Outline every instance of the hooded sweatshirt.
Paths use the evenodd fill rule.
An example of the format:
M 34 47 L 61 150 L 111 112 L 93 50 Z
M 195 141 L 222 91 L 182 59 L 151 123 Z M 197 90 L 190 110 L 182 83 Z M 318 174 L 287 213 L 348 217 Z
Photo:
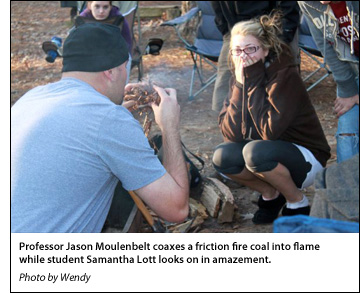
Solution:
M 280 140 L 290 142 L 304 147 L 311 151 L 317 160 L 325 167 L 327 161 L 330 157 L 330 149 L 318 118 L 296 66 L 289 55 L 283 53 L 280 57 L 266 66 L 262 60 L 244 69 L 245 81 L 243 85 L 235 81 L 229 98 L 224 102 L 224 106 L 219 116 L 219 125 L 225 141 L 239 142 L 246 139 L 267 140 Z
M 339 21 L 329 5 L 322 4 L 318 1 L 297 1 L 306 20 L 314 40 L 318 48 L 324 57 L 325 61 L 329 66 L 332 72 L 337 85 L 338 96 L 342 98 L 347 98 L 358 94 L 358 84 L 356 79 L 359 74 L 359 59 L 355 53 L 355 48 L 356 42 L 359 38 L 359 3 L 356 1 L 345 1 L 348 15 L 346 16 L 350 23 L 347 33 L 350 33 L 349 38 L 349 42 L 343 40 L 344 37 L 341 33 L 341 23 L 339 27 Z

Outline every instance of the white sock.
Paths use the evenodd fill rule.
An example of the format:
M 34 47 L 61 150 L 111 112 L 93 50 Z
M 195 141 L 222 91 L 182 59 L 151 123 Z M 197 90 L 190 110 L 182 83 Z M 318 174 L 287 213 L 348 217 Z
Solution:
M 292 203 L 287 202 L 286 205 L 287 208 L 291 209 L 295 209 L 308 206 L 309 204 L 309 202 L 306 196 L 303 195 L 303 199 L 302 200 L 298 202 Z

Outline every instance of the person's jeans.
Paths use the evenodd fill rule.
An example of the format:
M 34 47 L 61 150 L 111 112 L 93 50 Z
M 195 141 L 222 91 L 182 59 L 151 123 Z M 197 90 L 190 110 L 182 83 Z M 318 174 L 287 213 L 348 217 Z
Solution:
M 350 158 L 359 153 L 359 105 L 356 104 L 353 108 L 341 116 L 339 118 L 338 123 L 338 127 L 336 135 L 337 143 L 337 161 L 338 163 L 346 160 Z M 359 78 L 357 78 L 358 85 L 359 87 Z
M 337 162 L 341 162 L 346 160 L 359 153 L 359 106 L 355 105 L 354 107 L 340 117 L 338 121 L 338 127 L 336 135 L 337 143 Z

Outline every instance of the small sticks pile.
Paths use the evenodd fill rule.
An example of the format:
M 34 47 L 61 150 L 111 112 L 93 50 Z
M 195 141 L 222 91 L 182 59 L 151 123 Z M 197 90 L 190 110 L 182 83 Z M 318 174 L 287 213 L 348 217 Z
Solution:
M 133 106 L 131 110 L 136 111 L 142 112 L 142 109 L 147 109 L 145 108 L 150 107 L 150 103 L 154 102 L 157 104 L 161 103 L 160 102 L 160 98 L 157 92 L 153 89 L 152 85 L 151 85 L 147 83 L 139 83 L 129 91 L 127 91 L 126 90 L 124 99 L 125 101 L 129 101 L 133 100 L 135 101 L 135 105 Z
M 136 103 L 128 110 L 132 111 L 136 111 L 140 116 L 145 115 L 143 126 L 144 131 L 146 138 L 150 131 L 153 119 L 150 119 L 149 116 L 152 112 L 152 108 L 151 108 L 150 104 L 154 102 L 158 105 L 160 102 L 160 97 L 154 89 L 150 83 L 143 82 L 138 84 L 129 91 L 125 91 L 124 101 L 133 101 Z

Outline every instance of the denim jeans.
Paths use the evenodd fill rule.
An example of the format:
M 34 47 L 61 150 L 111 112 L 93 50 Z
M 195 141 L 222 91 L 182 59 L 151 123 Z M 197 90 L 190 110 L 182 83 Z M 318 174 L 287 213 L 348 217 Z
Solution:
M 338 163 L 346 160 L 359 153 L 359 105 L 356 104 L 353 108 L 341 116 L 339 118 L 338 123 L 338 127 L 336 135 L 337 143 L 337 161 Z M 352 136 L 344 135 L 340 134 L 349 134 Z M 358 84 L 359 86 L 359 79 L 357 79 Z
M 336 134 L 337 144 L 337 162 L 341 162 L 346 160 L 359 153 L 359 105 L 355 105 L 354 107 L 340 117 L 338 121 L 338 129 Z M 342 134 L 351 134 L 351 136 L 341 135 Z

